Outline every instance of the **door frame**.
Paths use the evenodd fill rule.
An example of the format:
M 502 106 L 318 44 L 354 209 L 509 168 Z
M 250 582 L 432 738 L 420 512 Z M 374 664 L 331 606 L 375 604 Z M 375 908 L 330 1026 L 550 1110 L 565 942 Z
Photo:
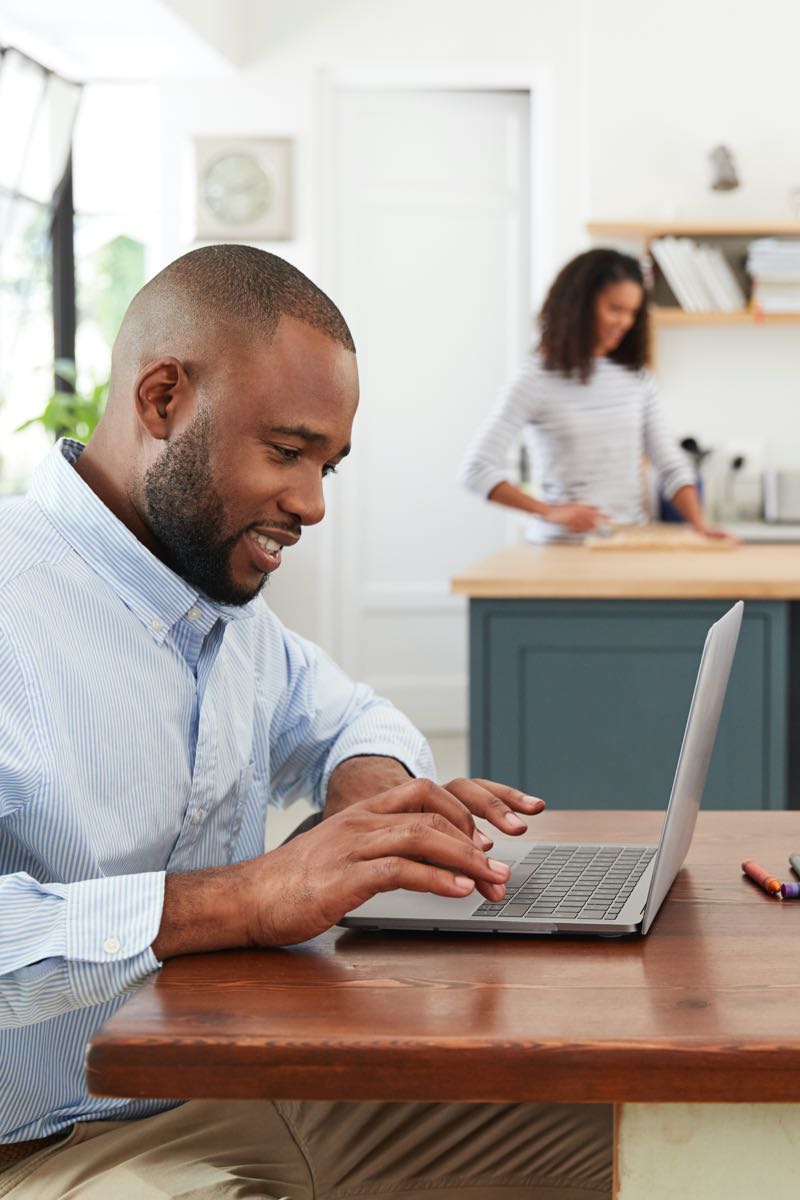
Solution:
M 556 194 L 555 105 L 554 71 L 548 64 L 344 64 L 319 71 L 317 95 L 318 197 L 316 240 L 318 251 L 316 274 L 323 288 L 335 290 L 334 255 L 336 232 L 335 175 L 335 145 L 336 93 L 341 90 L 474 91 L 509 91 L 526 93 L 529 105 L 528 148 L 529 177 L 527 182 L 530 210 L 528 279 L 530 288 L 529 307 L 532 313 L 538 308 L 552 276 L 554 265 Z M 334 522 L 326 522 L 320 531 L 322 575 L 332 583 L 326 603 L 319 608 L 319 638 L 323 645 L 348 669 L 354 652 L 346 635 L 343 608 L 347 580 L 355 580 L 356 564 L 351 553 L 352 539 L 337 538 Z M 462 609 L 461 597 L 427 595 L 410 597 L 415 608 Z M 352 520 L 356 515 L 345 501 L 338 513 L 338 520 Z

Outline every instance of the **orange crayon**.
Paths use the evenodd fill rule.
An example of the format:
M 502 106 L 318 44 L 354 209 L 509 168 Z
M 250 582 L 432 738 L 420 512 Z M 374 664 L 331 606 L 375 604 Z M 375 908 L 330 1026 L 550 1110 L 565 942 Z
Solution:
M 747 860 L 741 863 L 742 871 L 765 891 L 782 899 L 781 890 L 781 883 L 769 874 L 765 869 L 761 867 L 753 860 Z

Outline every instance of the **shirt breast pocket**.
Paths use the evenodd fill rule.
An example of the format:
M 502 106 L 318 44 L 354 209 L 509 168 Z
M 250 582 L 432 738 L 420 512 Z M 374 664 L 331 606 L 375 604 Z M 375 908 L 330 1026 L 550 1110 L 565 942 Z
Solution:
M 238 861 L 262 853 L 264 849 L 264 816 L 263 811 L 259 819 L 258 813 L 253 811 L 254 806 L 250 804 L 251 793 L 255 772 L 255 761 L 251 762 L 240 770 L 236 788 L 227 854 L 228 862 Z M 261 828 L 260 839 L 256 836 L 253 827 L 255 820 Z

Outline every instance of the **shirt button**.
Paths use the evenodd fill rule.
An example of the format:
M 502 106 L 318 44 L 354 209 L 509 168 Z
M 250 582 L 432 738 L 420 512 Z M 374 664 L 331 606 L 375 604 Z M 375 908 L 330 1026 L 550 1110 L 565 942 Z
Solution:
M 121 949 L 121 941 L 115 936 L 111 936 L 106 938 L 103 944 L 103 949 L 106 954 L 113 955 L 117 954 Z
M 163 623 L 158 617 L 153 617 L 149 623 L 149 627 L 151 631 L 156 634 L 161 632 L 164 627 Z
M 204 814 L 202 809 L 197 809 L 193 812 L 191 820 L 193 825 L 198 825 L 203 821 Z
M 195 621 L 200 619 L 202 615 L 201 609 L 196 606 L 192 606 L 188 611 L 186 615 L 190 621 Z

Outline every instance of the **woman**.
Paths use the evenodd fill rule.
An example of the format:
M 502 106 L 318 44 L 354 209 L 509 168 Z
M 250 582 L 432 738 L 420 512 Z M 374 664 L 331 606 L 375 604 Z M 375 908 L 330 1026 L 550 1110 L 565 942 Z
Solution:
M 537 350 L 528 356 L 471 444 L 460 475 L 467 488 L 496 502 L 532 513 L 526 537 L 534 541 L 575 540 L 607 523 L 639 523 L 644 521 L 641 460 L 645 452 L 658 474 L 661 491 L 693 529 L 708 536 L 726 536 L 706 525 L 693 471 L 665 427 L 652 375 L 647 368 L 649 353 L 649 325 L 642 272 L 636 259 L 610 249 L 594 249 L 577 256 L 565 265 L 551 286 L 540 315 L 541 339 Z M 509 480 L 508 451 L 522 432 L 529 435 L 541 499 L 536 499 Z

